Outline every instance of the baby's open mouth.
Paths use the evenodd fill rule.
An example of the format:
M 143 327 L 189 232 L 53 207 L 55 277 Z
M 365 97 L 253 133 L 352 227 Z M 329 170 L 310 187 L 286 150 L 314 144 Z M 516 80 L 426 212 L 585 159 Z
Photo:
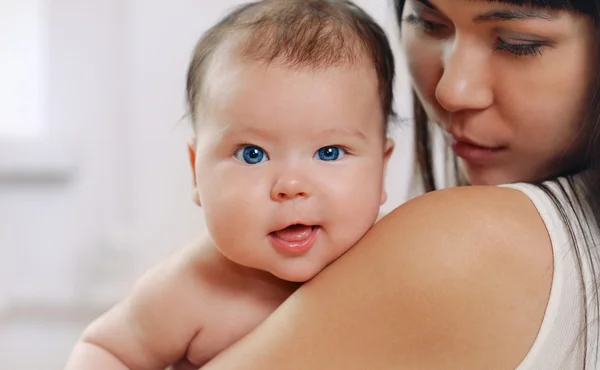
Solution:
M 296 254 L 305 252 L 311 248 L 315 242 L 318 231 L 320 227 L 317 225 L 294 224 L 280 230 L 272 232 L 269 235 L 272 241 L 276 247 L 284 251 Z
M 300 242 L 310 237 L 311 233 L 318 227 L 315 225 L 311 225 L 296 224 L 288 226 L 286 228 L 270 233 L 274 236 L 285 241 L 290 242 Z

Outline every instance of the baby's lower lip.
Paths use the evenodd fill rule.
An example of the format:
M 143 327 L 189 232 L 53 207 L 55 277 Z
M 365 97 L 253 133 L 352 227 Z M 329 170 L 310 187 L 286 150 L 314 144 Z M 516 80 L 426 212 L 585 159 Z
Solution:
M 312 248 L 316 240 L 320 227 L 316 226 L 299 225 L 295 225 L 284 229 L 270 233 L 269 236 L 271 243 L 274 247 L 283 252 L 296 255 L 303 254 Z

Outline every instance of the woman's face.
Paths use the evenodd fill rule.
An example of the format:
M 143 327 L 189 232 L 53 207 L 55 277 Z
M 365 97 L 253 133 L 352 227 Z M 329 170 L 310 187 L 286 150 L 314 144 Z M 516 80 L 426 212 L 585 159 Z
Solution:
M 539 180 L 564 170 L 573 165 L 571 156 L 587 105 L 594 69 L 593 27 L 591 18 L 571 12 L 504 4 L 485 0 L 407 0 L 403 13 L 402 38 L 414 87 L 430 118 L 446 132 L 471 184 L 486 185 Z

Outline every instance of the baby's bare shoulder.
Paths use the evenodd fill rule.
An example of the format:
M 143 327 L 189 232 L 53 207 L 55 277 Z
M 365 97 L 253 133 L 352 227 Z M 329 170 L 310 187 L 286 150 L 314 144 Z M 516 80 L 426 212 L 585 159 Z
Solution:
M 251 331 L 269 315 L 291 294 L 290 284 L 268 276 L 269 274 L 256 271 L 235 264 L 224 256 L 209 242 L 205 241 L 192 245 L 185 249 L 171 261 L 172 266 L 167 268 L 160 276 L 175 276 L 165 280 L 174 282 L 168 288 L 181 290 L 177 301 L 194 308 L 195 313 L 188 313 L 188 317 L 196 318 L 194 324 L 200 322 L 201 330 L 197 331 L 187 346 L 186 359 L 197 366 L 201 366 Z M 185 325 L 186 321 L 179 315 L 177 325 Z M 191 293 L 195 297 L 187 297 Z
M 131 368 L 155 368 L 158 364 L 168 366 L 184 357 L 190 344 L 202 329 L 207 315 L 204 309 L 208 300 L 206 285 L 203 281 L 203 275 L 197 271 L 204 252 L 200 244 L 193 244 L 179 251 L 144 274 L 135 285 L 131 293 L 121 302 L 93 323 L 84 334 L 83 340 L 104 348 L 115 355 Z

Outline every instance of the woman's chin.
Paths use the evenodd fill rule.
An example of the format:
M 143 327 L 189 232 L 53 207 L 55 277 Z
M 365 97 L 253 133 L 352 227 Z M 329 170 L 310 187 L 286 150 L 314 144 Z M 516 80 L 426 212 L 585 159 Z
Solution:
M 465 171 L 464 171 L 467 183 L 474 186 L 495 186 L 517 182 L 522 180 L 514 179 L 510 175 L 505 173 L 505 172 L 487 168 L 465 166 Z

